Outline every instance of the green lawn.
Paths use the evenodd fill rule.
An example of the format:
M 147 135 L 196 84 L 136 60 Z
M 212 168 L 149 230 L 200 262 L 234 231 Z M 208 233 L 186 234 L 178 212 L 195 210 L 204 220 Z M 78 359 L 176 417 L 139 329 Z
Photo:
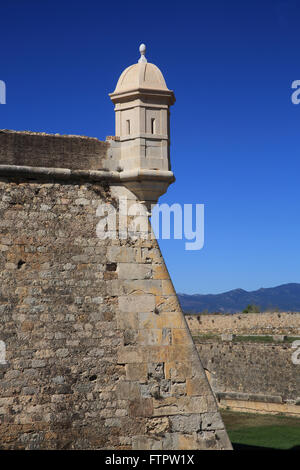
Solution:
M 240 413 L 227 410 L 221 410 L 222 417 L 233 446 L 237 450 L 275 449 L 288 450 L 300 450 L 300 418 L 296 418 L 279 415 L 266 415 L 247 413 Z

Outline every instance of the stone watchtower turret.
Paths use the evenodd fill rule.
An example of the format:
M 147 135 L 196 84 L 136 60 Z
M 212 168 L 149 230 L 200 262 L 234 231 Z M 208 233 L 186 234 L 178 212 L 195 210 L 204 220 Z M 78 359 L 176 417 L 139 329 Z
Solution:
M 148 203 L 156 203 L 158 198 L 165 193 L 170 183 L 175 180 L 170 165 L 170 115 L 169 108 L 175 101 L 174 92 L 168 89 L 162 73 L 156 65 L 148 62 L 145 56 L 146 46 L 141 44 L 140 49 L 141 57 L 137 63 L 128 67 L 122 72 L 114 92 L 109 95 L 115 106 L 115 137 L 112 143 L 109 158 L 109 169 L 122 171 L 121 179 L 125 184 L 139 199 Z
M 152 233 L 147 210 L 165 192 L 174 179 L 169 160 L 169 107 L 175 102 L 174 93 L 168 89 L 160 70 L 145 59 L 145 46 L 141 45 L 141 59 L 122 73 L 115 90 L 110 96 L 115 105 L 116 117 L 116 135 L 105 142 L 89 137 L 0 130 L 0 205 L 2 221 L 0 225 L 0 347 L 0 396 L 1 408 L 0 449 L 96 449 L 125 450 L 232 449 L 213 394 L 191 335 L 158 244 Z

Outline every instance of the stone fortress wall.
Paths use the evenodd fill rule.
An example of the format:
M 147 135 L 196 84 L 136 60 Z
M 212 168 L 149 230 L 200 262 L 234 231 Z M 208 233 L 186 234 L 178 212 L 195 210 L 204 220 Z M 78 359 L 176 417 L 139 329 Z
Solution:
M 300 313 L 286 312 L 267 313 L 250 313 L 246 314 L 242 313 L 232 314 L 210 314 L 186 315 L 189 327 L 193 331 L 198 331 L 202 334 L 218 334 L 229 333 L 243 335 L 273 335 L 280 334 L 294 336 L 300 335 Z
M 212 315 L 186 315 L 186 319 L 194 339 L 203 364 L 220 406 L 242 411 L 273 413 L 285 413 L 300 416 L 300 365 L 293 362 L 292 357 L 296 352 L 294 341 L 300 340 L 300 313 L 251 313 L 249 314 Z
M 0 448 L 8 449 L 232 449 L 216 402 L 200 360 L 157 243 L 155 239 L 102 239 L 97 235 L 98 207 L 109 204 L 116 208 L 118 217 L 125 216 L 118 209 L 118 197 L 122 195 L 135 204 L 138 199 L 120 181 L 119 173 L 86 169 L 80 158 L 84 147 L 89 166 L 100 168 L 106 143 L 77 137 L 67 137 L 68 147 L 74 151 L 58 160 L 50 151 L 46 168 L 44 142 L 49 140 L 56 150 L 66 138 L 58 136 L 41 136 L 3 131 L 0 136 L 17 145 L 17 160 L 7 158 L 7 147 L 0 151 L 0 339 L 6 347 L 5 361 L 2 354 L 0 368 Z M 42 145 L 40 152 L 34 143 L 34 158 L 29 159 L 32 139 Z M 86 149 L 90 144 L 99 151 L 96 160 Z
M 175 180 L 170 163 L 170 107 L 175 101 L 174 91 L 168 89 L 161 71 L 145 57 L 146 46 L 141 44 L 139 61 L 123 71 L 110 98 L 114 104 L 116 123 L 115 135 L 102 142 L 95 138 L 52 135 L 29 132 L 0 131 L 0 447 L 6 449 L 180 449 L 232 449 L 213 393 L 208 381 L 160 251 L 149 224 L 149 209 Z
M 103 168 L 103 161 L 106 156 L 109 147 L 109 143 L 100 141 L 96 138 L 81 136 L 73 136 L 65 135 L 40 133 L 28 131 L 19 132 L 7 130 L 0 130 L 0 159 L 1 165 L 8 165 L 21 166 L 51 168 L 64 168 L 74 170 L 99 170 Z

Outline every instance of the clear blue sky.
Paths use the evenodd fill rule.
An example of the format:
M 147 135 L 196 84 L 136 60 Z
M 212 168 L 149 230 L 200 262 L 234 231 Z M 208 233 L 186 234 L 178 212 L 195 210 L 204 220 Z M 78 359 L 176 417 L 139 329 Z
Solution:
M 300 79 L 299 30 L 300 1 L 265 0 L 239 1 L 234 0 L 125 2 L 34 0 L 13 0 L 0 4 L 1 26 L 0 33 L 1 55 L 0 79 L 7 83 L 7 105 L 0 105 L 0 128 L 93 136 L 103 140 L 114 133 L 114 117 L 113 106 L 108 97 L 123 69 L 137 61 L 139 43 L 147 43 L 147 59 L 161 68 L 170 89 L 174 89 L 177 100 L 172 109 L 171 120 L 172 145 L 171 150 L 172 168 L 178 180 L 160 202 L 205 203 L 205 245 L 201 251 L 184 251 L 184 241 L 161 241 L 161 247 L 177 291 L 189 293 L 216 293 L 240 287 L 249 290 L 291 282 L 300 282 L 300 193 L 300 106 L 293 105 L 290 98 L 292 80 Z

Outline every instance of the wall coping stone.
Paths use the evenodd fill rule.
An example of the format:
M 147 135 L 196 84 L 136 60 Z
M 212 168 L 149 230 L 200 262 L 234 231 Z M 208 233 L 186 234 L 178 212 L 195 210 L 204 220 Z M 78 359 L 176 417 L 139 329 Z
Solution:
M 243 393 L 239 392 L 216 392 L 216 393 L 218 400 L 225 399 L 230 399 L 246 401 L 254 401 L 258 402 L 275 403 L 282 403 L 283 401 L 281 396 L 277 395 L 254 394 Z
M 11 165 L 0 165 L 0 176 L 15 176 L 32 179 L 46 178 L 50 178 L 62 180 L 78 181 L 78 179 L 82 180 L 99 181 L 105 181 L 115 183 L 121 183 L 129 181 L 149 180 L 162 181 L 174 181 L 174 176 L 171 171 L 145 170 L 139 169 L 120 172 L 115 171 L 93 170 L 73 170 L 65 168 L 39 167 Z

